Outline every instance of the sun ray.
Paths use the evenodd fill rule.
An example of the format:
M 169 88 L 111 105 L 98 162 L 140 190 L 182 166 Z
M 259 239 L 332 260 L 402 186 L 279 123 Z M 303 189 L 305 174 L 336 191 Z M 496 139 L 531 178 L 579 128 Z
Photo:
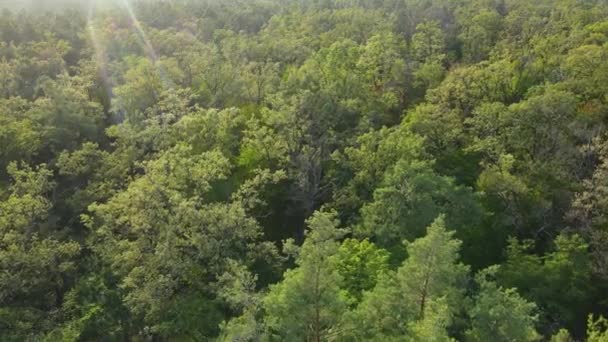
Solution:
M 166 71 L 163 68 L 159 63 L 159 57 L 154 48 L 152 44 L 144 30 L 140 22 L 137 18 L 128 0 L 121 0 L 136 31 L 137 36 L 149 59 L 150 58 L 156 69 L 161 79 L 162 84 L 165 89 L 173 87 L 173 83 L 167 75 Z
M 98 73 L 103 83 L 103 87 L 109 99 L 112 95 L 112 91 L 111 84 L 108 74 L 107 65 L 107 61 L 104 50 L 99 38 L 95 24 L 94 19 L 94 13 L 96 9 L 96 5 L 91 1 L 89 4 L 87 19 L 87 30 L 91 40 L 93 46 L 94 52 L 94 58 L 98 68 Z

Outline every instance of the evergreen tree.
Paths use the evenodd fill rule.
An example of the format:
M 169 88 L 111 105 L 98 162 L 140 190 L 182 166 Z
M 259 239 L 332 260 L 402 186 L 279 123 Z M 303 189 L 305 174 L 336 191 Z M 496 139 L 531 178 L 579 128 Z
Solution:
M 343 280 L 336 267 L 334 257 L 340 248 L 337 240 L 345 234 L 344 230 L 337 228 L 336 214 L 317 212 L 307 222 L 309 228 L 305 242 L 299 250 L 296 259 L 297 268 L 287 271 L 282 281 L 278 284 L 271 286 L 269 292 L 264 298 L 265 322 L 271 334 L 285 340 L 320 341 L 329 339 L 340 333 L 339 321 L 341 316 L 347 308 L 348 302 L 347 292 L 340 288 Z

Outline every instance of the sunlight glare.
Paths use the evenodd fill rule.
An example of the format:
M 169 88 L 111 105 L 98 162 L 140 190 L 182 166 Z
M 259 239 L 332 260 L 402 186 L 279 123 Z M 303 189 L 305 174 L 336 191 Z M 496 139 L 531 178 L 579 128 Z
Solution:
M 158 72 L 162 82 L 164 88 L 171 88 L 172 84 L 171 80 L 167 77 L 166 73 L 162 67 L 159 63 L 159 58 L 151 43 L 143 29 L 132 8 L 128 0 L 122 0 L 123 5 L 126 9 L 132 23 L 136 30 L 137 36 L 140 42 L 146 53 L 151 60 Z
M 98 67 L 98 71 L 103 83 L 103 86 L 107 96 L 110 97 L 112 96 L 111 82 L 108 76 L 107 63 L 104 50 L 98 36 L 94 21 L 94 11 L 96 10 L 96 6 L 92 1 L 89 5 L 87 19 L 87 28 L 94 50 L 94 57 Z

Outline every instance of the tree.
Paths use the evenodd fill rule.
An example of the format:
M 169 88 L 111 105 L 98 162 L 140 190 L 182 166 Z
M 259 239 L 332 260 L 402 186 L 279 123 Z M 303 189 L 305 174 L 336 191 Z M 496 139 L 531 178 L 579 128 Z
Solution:
M 596 142 L 591 146 L 593 153 L 597 153 L 598 157 L 597 165 L 591 177 L 583 182 L 582 187 L 582 191 L 577 194 L 573 202 L 572 208 L 569 214 L 570 220 L 581 233 L 589 242 L 593 258 L 593 272 L 603 278 L 608 277 L 608 251 L 606 248 L 606 242 L 608 238 L 608 233 L 605 228 L 608 221 L 608 204 L 605 199 L 608 188 L 606 182 L 606 174 L 608 171 L 608 161 L 604 144 Z
M 607 313 L 608 269 L 608 159 L 605 147 L 608 106 L 608 3 L 604 0 L 209 0 L 152 1 L 0 0 L 0 37 L 0 341 L 74 341 L 78 340 L 205 341 L 335 340 L 348 341 L 560 340 L 604 339 L 605 321 L 588 315 Z M 477 283 L 470 278 L 468 268 L 479 274 Z
M 389 253 L 386 251 L 377 247 L 367 239 L 360 241 L 353 239 L 346 239 L 340 246 L 335 256 L 338 273 L 343 277 L 343 286 L 347 291 L 350 297 L 360 301 L 364 292 L 374 288 L 380 275 L 388 271 L 388 265 Z
M 601 116 L 601 111 L 606 107 L 606 99 L 602 95 L 605 91 L 605 71 L 608 66 L 605 62 L 606 56 L 608 52 L 606 45 L 602 46 L 594 45 L 583 45 L 570 51 L 564 64 L 564 68 L 567 73 L 568 77 L 565 83 L 568 89 L 580 95 L 583 101 L 583 111 L 590 116 Z
M 439 21 L 429 21 L 427 22 L 421 23 L 416 26 L 416 33 L 412 36 L 411 49 L 412 54 L 416 61 L 423 63 L 433 60 L 442 61 L 445 57 L 445 36 L 441 29 Z
M 13 181 L 8 196 L 0 198 L 0 233 L 2 237 L 0 244 L 0 315 L 1 339 L 11 341 L 39 338 L 55 324 L 58 318 L 56 312 L 60 307 L 67 288 L 73 280 L 77 267 L 77 259 L 82 251 L 79 243 L 62 238 L 58 228 L 54 226 L 50 214 L 52 204 L 48 196 L 54 185 L 51 178 L 52 173 L 44 164 L 36 168 L 11 163 L 7 170 Z
M 346 330 L 348 334 L 359 339 L 395 340 L 418 335 L 420 339 L 430 334 L 439 339 L 441 335 L 447 337 L 447 330 L 453 316 L 460 311 L 464 298 L 464 286 L 469 268 L 458 261 L 458 254 L 461 242 L 453 238 L 454 233 L 447 231 L 444 217 L 440 216 L 428 227 L 426 236 L 407 244 L 407 258 L 397 271 L 381 276 L 375 288 L 364 294 L 363 301 L 346 319 L 350 330 Z
M 551 337 L 551 342 L 572 342 L 574 341 L 571 336 L 569 332 L 565 329 L 560 329 L 556 334 Z
M 424 318 L 427 308 L 427 304 L 438 298 L 444 297 L 452 313 L 457 312 L 459 304 L 462 299 L 462 286 L 469 268 L 458 261 L 461 242 L 453 238 L 454 232 L 447 231 L 445 216 L 439 216 L 427 229 L 426 236 L 415 241 L 407 246 L 408 258 L 397 272 L 397 280 L 405 291 L 406 301 L 415 305 L 414 318 L 419 319 Z
M 41 81 L 49 78 L 53 79 L 66 73 L 67 66 L 65 59 L 66 55 L 71 48 L 69 43 L 63 40 L 58 39 L 48 32 L 37 41 L 33 39 L 13 47 L 15 59 L 14 62 L 18 77 L 17 79 L 21 81 L 19 85 L 19 92 L 22 97 L 32 99 L 37 97 L 37 89 Z
M 36 121 L 29 117 L 23 117 L 22 113 L 32 107 L 31 104 L 24 100 L 19 98 L 13 98 L 8 100 L 0 99 L 0 104 L 3 114 L 0 118 L 0 143 L 3 147 L 0 151 L 0 174 L 6 176 L 6 170 L 10 163 L 15 160 L 32 161 L 37 154 L 41 150 L 43 143 L 39 133 L 42 129 Z
M 471 327 L 466 333 L 467 339 L 473 341 L 537 341 L 540 337 L 534 327 L 537 317 L 534 313 L 536 309 L 535 304 L 527 302 L 517 294 L 515 289 L 505 289 L 488 279 L 496 273 L 497 267 L 491 267 L 478 273 L 476 280 L 480 287 L 479 292 L 474 298 L 475 302 L 469 313 L 471 320 Z
M 140 329 L 149 326 L 152 336 L 191 336 L 198 339 L 216 334 L 219 324 L 223 318 L 221 301 L 214 299 L 215 293 L 212 283 L 225 272 L 232 260 L 251 264 L 264 259 L 269 244 L 258 244 L 260 229 L 255 221 L 247 216 L 240 203 L 213 203 L 213 185 L 227 176 L 230 163 L 219 152 L 209 152 L 193 155 L 188 145 L 180 145 L 166 152 L 158 159 L 146 164 L 146 175 L 132 182 L 126 190 L 116 194 L 106 203 L 90 206 L 92 214 L 87 219 L 87 225 L 94 233 L 89 243 L 118 281 L 118 285 L 124 292 L 123 299 L 135 324 L 131 329 Z M 201 325 L 196 321 L 203 316 L 209 324 Z M 136 330 L 129 334 L 141 332 Z
M 235 311 L 237 315 L 227 322 L 222 323 L 221 328 L 220 341 L 254 341 L 262 339 L 268 334 L 265 326 L 264 326 L 262 314 L 263 294 L 256 291 L 256 284 L 258 280 L 256 276 L 250 272 L 243 265 L 233 262 L 227 272 L 220 276 L 218 282 L 218 293 L 229 305 L 231 309 Z
M 363 223 L 359 232 L 375 237 L 385 246 L 395 247 L 402 239 L 414 239 L 423 235 L 425 227 L 429 225 L 438 215 L 444 213 L 447 224 L 463 236 L 476 225 L 475 218 L 480 218 L 481 210 L 472 191 L 468 188 L 454 184 L 454 180 L 448 177 L 437 175 L 426 162 L 401 160 L 386 173 L 384 181 L 374 193 L 374 200 L 362 208 Z
M 596 320 L 593 315 L 589 315 L 587 322 L 587 340 L 590 342 L 605 342 L 608 338 L 608 323 L 605 318 L 600 316 Z
M 100 104 L 89 99 L 86 81 L 79 77 L 72 77 L 62 73 L 55 81 L 45 77 L 39 79 L 40 95 L 25 116 L 37 122 L 41 128 L 40 134 L 43 138 L 43 148 L 40 152 L 44 161 L 52 161 L 53 157 L 64 150 L 75 150 L 83 141 L 97 141 L 101 140 L 105 115 Z
M 405 42 L 398 37 L 391 33 L 385 33 L 370 37 L 361 52 L 357 66 L 366 85 L 362 92 L 357 95 L 362 98 L 360 109 L 363 113 L 364 123 L 373 128 L 378 128 L 384 125 L 397 123 L 402 110 L 406 105 L 409 96 L 408 67 L 404 58 L 405 52 Z
M 298 253 L 296 260 L 297 268 L 285 272 L 283 280 L 278 284 L 271 286 L 269 292 L 264 298 L 265 322 L 269 329 L 271 334 L 276 334 L 279 339 L 313 341 L 321 341 L 341 333 L 339 324 L 341 316 L 346 310 L 348 302 L 346 291 L 341 289 L 343 279 L 338 270 L 333 257 L 338 253 L 339 244 L 336 240 L 343 236 L 345 231 L 337 228 L 335 214 L 316 212 L 307 222 L 309 229 L 306 239 Z
M 449 336 L 448 329 L 452 323 L 453 319 L 452 314 L 446 301 L 442 298 L 430 303 L 424 317 L 420 320 L 408 323 L 408 328 L 411 332 L 411 337 L 412 341 L 416 341 L 453 342 L 456 340 Z
M 492 212 L 509 214 L 496 216 L 521 236 L 530 238 L 549 233 L 557 235 L 559 228 L 563 226 L 562 213 L 568 209 L 568 201 L 563 199 L 572 196 L 571 184 L 575 182 L 579 167 L 577 161 L 582 162 L 582 152 L 577 147 L 577 135 L 580 131 L 575 128 L 576 102 L 573 94 L 549 88 L 538 89 L 539 93 L 506 108 L 500 104 L 489 104 L 478 107 L 469 121 L 480 136 L 476 137 L 472 148 L 486 155 L 483 165 L 484 169 L 478 179 L 478 187 L 485 192 L 488 206 Z
M 343 221 L 349 223 L 356 223 L 359 218 L 361 206 L 372 200 L 374 191 L 379 187 L 386 172 L 393 167 L 396 162 L 401 159 L 412 160 L 418 160 L 426 157 L 422 149 L 423 142 L 421 137 L 413 134 L 403 127 L 396 127 L 391 129 L 385 128 L 367 133 L 357 137 L 357 141 L 351 146 L 345 148 L 344 152 L 337 151 L 333 153 L 332 158 L 336 165 L 332 170 L 331 177 L 332 183 L 336 184 L 333 196 L 332 206 L 337 208 Z
M 463 55 L 465 60 L 469 62 L 478 62 L 487 58 L 501 30 L 502 18 L 495 10 L 489 9 L 482 9 L 470 18 L 469 15 L 462 15 L 459 21 L 463 27 L 461 32 L 458 37 L 462 43 L 463 47 Z
M 568 236 L 563 234 L 554 239 L 555 249 L 542 256 L 538 256 L 531 253 L 532 245 L 530 241 L 520 243 L 511 238 L 507 252 L 507 259 L 496 274 L 499 284 L 516 288 L 523 297 L 536 303 L 542 311 L 540 318 L 544 326 L 566 327 L 571 331 L 578 334 L 583 334 L 577 330 L 584 326 L 584 315 L 592 309 L 594 294 L 594 289 L 590 286 L 592 277 L 591 262 L 588 252 L 588 246 L 579 235 Z
M 3 59 L 0 63 L 0 98 L 8 98 L 14 96 L 18 94 L 18 88 L 20 80 L 14 63 L 11 63 Z
M 133 123 L 139 123 L 143 118 L 143 114 L 146 109 L 155 105 L 160 98 L 160 94 L 165 86 L 160 70 L 157 61 L 152 61 L 144 57 L 138 58 L 132 57 L 126 60 L 126 71 L 124 77 L 125 83 L 113 90 L 117 97 L 114 103 L 114 111 L 123 117 L 128 119 Z

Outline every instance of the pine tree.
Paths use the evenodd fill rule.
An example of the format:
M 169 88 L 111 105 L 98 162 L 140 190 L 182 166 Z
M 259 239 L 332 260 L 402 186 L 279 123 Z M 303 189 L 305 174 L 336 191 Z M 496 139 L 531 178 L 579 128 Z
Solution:
M 469 313 L 471 320 L 471 327 L 466 334 L 468 341 L 494 341 L 498 342 L 519 341 L 536 341 L 540 337 L 536 331 L 534 326 L 537 321 L 536 305 L 521 298 L 515 289 L 504 289 L 488 278 L 496 273 L 498 267 L 494 266 L 480 272 L 475 278 L 480 287 L 480 291 L 474 299 L 475 303 Z
M 341 316 L 347 308 L 347 293 L 340 288 L 342 279 L 332 257 L 337 253 L 339 246 L 338 239 L 344 235 L 344 230 L 337 228 L 337 223 L 334 214 L 316 212 L 307 222 L 309 227 L 308 234 L 304 243 L 299 250 L 296 260 L 297 268 L 289 270 L 285 273 L 283 281 L 271 287 L 269 292 L 265 298 L 263 305 L 266 313 L 265 322 L 271 332 L 283 340 L 294 341 L 323 341 L 335 335 L 339 330 L 338 323 Z
M 438 329 L 447 337 L 445 329 L 449 326 L 451 318 L 462 304 L 464 283 L 469 268 L 458 261 L 461 242 L 453 238 L 454 233 L 446 230 L 444 217 L 440 216 L 428 227 L 426 236 L 407 245 L 408 258 L 397 271 L 382 277 L 374 290 L 366 293 L 360 306 L 346 318 L 354 335 L 359 338 L 386 339 L 428 335 L 431 329 L 434 335 Z

